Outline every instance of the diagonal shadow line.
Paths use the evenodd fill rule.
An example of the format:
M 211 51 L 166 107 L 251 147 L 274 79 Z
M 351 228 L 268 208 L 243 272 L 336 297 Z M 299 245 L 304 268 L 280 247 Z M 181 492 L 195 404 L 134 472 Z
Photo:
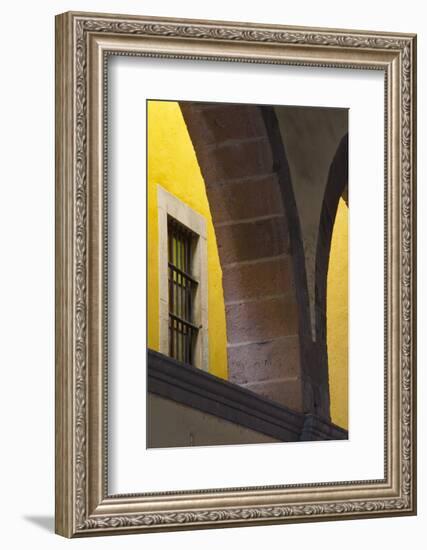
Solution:
M 52 533 L 54 532 L 54 517 L 49 515 L 44 516 L 28 515 L 23 517 L 23 519 L 29 522 L 34 524 L 39 527 Z

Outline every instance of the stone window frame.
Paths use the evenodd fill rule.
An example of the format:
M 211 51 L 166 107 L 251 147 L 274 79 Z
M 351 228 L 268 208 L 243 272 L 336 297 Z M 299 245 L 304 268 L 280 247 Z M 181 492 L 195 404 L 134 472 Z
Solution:
M 194 358 L 194 366 L 205 371 L 209 370 L 208 308 L 208 275 L 207 252 L 207 221 L 205 217 L 193 209 L 187 204 L 165 189 L 157 183 L 157 200 L 159 243 L 159 352 L 165 355 L 169 356 L 169 296 L 168 265 L 168 216 L 173 218 L 193 232 L 197 237 L 194 241 L 194 248 L 192 252 L 192 264 L 194 277 L 199 281 L 194 299 L 194 318 L 200 327 L 195 343 Z

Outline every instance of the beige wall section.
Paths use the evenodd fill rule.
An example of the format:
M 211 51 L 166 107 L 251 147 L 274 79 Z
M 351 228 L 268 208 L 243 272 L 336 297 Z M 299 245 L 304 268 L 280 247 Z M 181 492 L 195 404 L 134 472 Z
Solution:
M 149 438 L 146 445 L 150 448 L 199 446 L 204 445 L 215 445 L 277 442 L 277 440 L 260 433 L 198 410 L 152 394 L 148 392 L 148 420 L 147 433 Z
M 147 107 L 148 164 L 147 168 L 148 204 L 148 243 L 147 248 L 148 262 L 148 291 L 147 295 L 148 311 L 148 347 L 160 352 L 159 266 L 158 184 L 206 220 L 208 283 L 209 367 L 209 372 L 227 380 L 226 327 L 222 281 L 222 273 L 218 255 L 215 233 L 213 228 L 205 186 L 191 141 L 178 102 L 149 101 Z
M 315 270 L 317 238 L 324 193 L 328 180 L 329 169 L 340 141 L 348 130 L 348 111 L 344 109 L 331 109 L 300 107 L 276 107 L 275 111 L 278 119 L 283 142 L 288 160 L 295 198 L 299 216 L 305 257 L 308 289 L 310 305 L 310 315 L 312 330 L 312 339 L 316 340 L 315 331 Z

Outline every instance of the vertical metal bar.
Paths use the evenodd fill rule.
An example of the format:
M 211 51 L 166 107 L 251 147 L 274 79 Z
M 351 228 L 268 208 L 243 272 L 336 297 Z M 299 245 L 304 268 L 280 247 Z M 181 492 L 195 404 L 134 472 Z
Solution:
M 179 298 L 178 309 L 178 314 L 182 319 L 182 275 L 183 274 L 179 273 L 178 280 L 178 294 Z M 179 269 L 182 269 L 182 264 L 181 260 L 182 256 L 182 245 L 183 247 L 182 238 L 182 231 L 179 231 L 179 240 L 178 255 L 177 262 Z M 182 326 L 180 326 L 180 330 L 182 331 Z
M 187 334 L 188 330 L 187 326 L 184 326 L 183 345 L 183 350 L 184 362 L 188 363 L 187 352 Z
M 181 276 L 178 270 L 176 273 L 176 290 L 177 294 L 176 299 L 176 314 L 180 317 L 180 290 Z M 180 248 L 181 246 L 179 224 L 175 228 L 177 245 L 176 250 L 176 254 L 175 265 L 179 268 L 181 263 L 179 262 L 180 256 Z M 181 325 L 179 321 L 177 321 L 177 359 L 181 362 Z
M 193 283 L 188 279 L 187 286 L 187 293 L 186 297 L 187 309 L 188 313 L 187 318 L 189 322 L 193 321 L 192 309 L 191 304 L 191 294 L 193 290 Z M 192 275 L 191 254 L 192 238 L 190 234 L 188 239 L 187 256 L 187 263 L 186 272 Z M 193 363 L 192 356 L 192 349 L 194 334 L 193 328 L 189 328 L 188 343 L 188 360 L 191 365 Z
M 185 291 L 187 280 L 188 279 L 184 276 L 183 275 L 182 284 L 182 290 L 181 288 L 182 296 L 182 315 L 185 320 L 187 320 L 187 314 L 185 304 Z M 183 233 L 183 238 L 182 245 L 183 243 L 181 254 L 182 252 L 182 268 L 185 273 L 186 271 L 185 256 L 187 243 L 186 239 L 187 237 L 185 233 Z
M 182 319 L 182 276 L 180 272 L 178 275 L 178 314 Z M 182 268 L 181 258 L 182 254 L 182 233 L 183 232 L 179 231 L 178 236 L 178 251 L 177 264 L 180 270 Z M 182 327 L 179 328 L 182 329 Z
M 178 358 L 181 362 L 182 360 L 182 323 L 178 322 Z
M 186 345 L 186 349 L 187 363 L 191 365 L 189 349 L 189 344 L 191 337 L 191 330 L 188 326 L 187 328 L 187 332 Z
M 181 360 L 180 353 L 180 324 L 178 320 L 177 323 L 177 351 L 176 358 L 179 360 Z
M 186 316 L 187 320 L 190 320 L 190 313 L 188 301 L 188 294 L 190 287 L 190 282 L 187 278 L 186 282 L 185 297 L 186 312 Z M 189 268 L 189 254 L 190 244 L 190 240 L 187 236 L 186 249 L 186 269 L 185 269 L 187 273 L 190 273 Z
M 173 335 L 174 337 L 173 328 L 173 320 L 171 316 L 169 316 L 170 326 L 170 356 L 173 357 L 174 357 L 174 344 Z
M 173 299 L 172 284 L 172 270 L 169 266 L 168 270 L 168 274 L 169 296 L 169 313 L 170 314 L 172 306 Z M 172 328 L 172 320 L 170 316 L 169 314 L 169 317 L 169 352 L 172 357 L 173 355 L 173 349 Z
M 169 266 L 168 270 L 169 296 L 169 314 L 173 309 L 173 271 Z M 169 315 L 169 353 L 172 358 L 174 356 L 173 333 L 173 321 Z M 169 229 L 168 234 L 168 258 L 171 263 L 172 252 L 173 246 L 173 237 Z
M 175 355 L 176 359 L 180 360 L 179 351 L 179 322 L 177 321 L 175 321 L 175 325 L 176 341 L 176 351 Z
M 192 302 L 193 294 L 193 283 L 190 283 L 191 287 L 188 298 L 189 298 L 189 312 L 190 310 L 189 321 L 192 322 L 193 322 L 193 306 Z
M 172 357 L 175 357 L 176 353 L 176 340 L 175 335 L 175 322 L 173 318 L 172 321 L 172 333 L 173 331 L 172 340 Z M 174 284 L 172 280 L 172 292 L 174 289 Z
M 181 285 L 180 289 L 181 303 L 181 314 L 180 316 L 185 319 L 186 319 L 184 307 L 184 278 L 185 277 L 181 276 Z M 181 268 L 184 272 L 185 271 L 185 267 L 183 259 L 184 258 L 185 236 L 183 231 L 181 231 L 181 246 L 180 253 L 181 257 L 180 260 Z
M 191 322 L 192 313 L 190 307 L 189 298 L 189 294 L 191 291 L 192 282 L 189 279 L 187 282 L 186 304 L 187 306 L 187 319 Z M 188 236 L 187 247 L 186 268 L 186 272 L 190 274 L 191 274 L 190 267 L 190 255 L 191 239 L 191 235 Z M 189 339 L 191 342 L 192 336 L 192 332 L 190 329 L 189 334 Z
M 173 280 L 174 304 L 174 308 L 171 312 L 176 313 L 177 303 L 177 299 L 176 301 L 177 296 L 176 287 L 177 279 L 177 275 L 175 270 L 174 269 L 173 276 Z M 173 265 L 176 265 L 176 258 L 177 242 L 176 235 L 174 235 L 174 240 L 173 261 Z
M 188 278 L 184 275 L 182 279 L 182 286 L 181 290 L 182 296 L 182 318 L 186 319 L 187 321 L 187 316 L 185 300 L 185 291 L 187 279 Z M 182 237 L 183 237 L 182 241 L 181 258 L 182 271 L 186 272 L 185 257 L 186 246 L 187 244 L 186 239 L 186 235 L 183 231 Z
M 184 296 L 184 305 L 185 317 L 188 321 L 187 292 L 188 285 L 188 281 L 187 277 L 185 281 Z M 184 262 L 184 269 L 187 274 L 188 272 L 187 258 L 188 248 L 188 235 L 186 234 L 184 253 L 183 264 Z
M 172 320 L 173 334 L 173 353 L 172 357 L 175 358 L 176 358 L 177 353 L 177 349 L 176 332 L 176 322 L 173 318 Z

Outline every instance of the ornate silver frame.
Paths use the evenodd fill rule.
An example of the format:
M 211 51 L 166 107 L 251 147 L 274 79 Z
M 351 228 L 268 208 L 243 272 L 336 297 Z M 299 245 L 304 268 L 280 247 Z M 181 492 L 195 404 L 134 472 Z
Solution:
M 56 509 L 56 532 L 67 537 L 155 531 L 416 514 L 416 462 L 415 383 L 416 233 L 415 202 L 416 36 L 408 34 L 288 27 L 226 22 L 200 21 L 83 13 L 66 13 L 56 17 Z M 292 64 L 322 67 L 366 68 L 385 72 L 386 255 L 386 381 L 385 479 L 274 487 L 244 487 L 240 489 L 108 496 L 106 482 L 105 314 L 104 263 L 106 259 L 104 226 L 105 134 L 105 58 L 111 54 L 259 63 Z

